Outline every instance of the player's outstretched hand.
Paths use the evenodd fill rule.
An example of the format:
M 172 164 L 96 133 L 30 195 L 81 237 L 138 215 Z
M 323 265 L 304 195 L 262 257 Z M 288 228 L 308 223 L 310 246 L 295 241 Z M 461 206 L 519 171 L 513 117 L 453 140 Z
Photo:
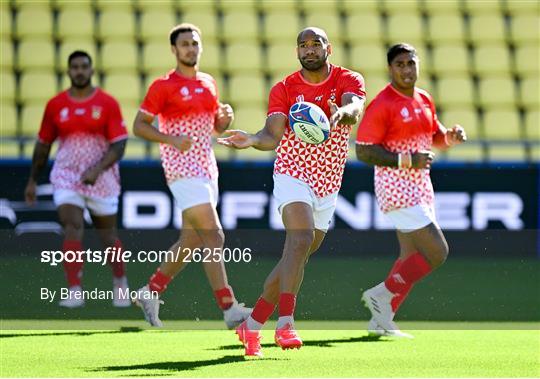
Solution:
M 230 104 L 227 104 L 219 103 L 219 105 L 216 118 L 217 128 L 221 130 L 224 130 L 230 126 L 234 119 L 234 113 L 233 109 Z
M 227 137 L 217 139 L 217 143 L 231 148 L 240 149 L 244 149 L 248 148 L 252 146 L 254 142 L 253 138 L 250 134 L 245 132 L 241 130 L 230 130 L 225 132 Z
M 453 128 L 447 131 L 446 138 L 448 145 L 452 146 L 453 145 L 460 144 L 466 141 L 467 139 L 466 133 L 463 127 L 459 125 L 456 124 Z
M 423 150 L 411 155 L 413 156 L 411 157 L 412 161 L 412 168 L 423 169 L 427 168 L 429 169 L 434 159 L 435 155 L 432 151 Z
M 187 135 L 174 136 L 170 135 L 168 138 L 168 144 L 176 148 L 182 152 L 186 151 L 190 149 L 193 143 L 193 138 Z
M 90 168 L 84 172 L 81 178 L 81 180 L 84 184 L 89 185 L 94 185 L 98 178 L 101 172 L 101 168 L 100 170 L 99 167 L 95 166 L 95 167 Z
M 330 122 L 330 128 L 332 129 L 339 124 L 343 116 L 343 114 L 340 110 L 338 106 L 333 101 L 329 99 L 328 104 L 330 108 L 330 112 L 331 116 L 329 120 Z
M 31 205 L 35 204 L 36 200 L 36 188 L 37 186 L 35 181 L 31 180 L 29 180 L 27 184 L 24 192 L 25 200 L 27 204 L 27 205 Z

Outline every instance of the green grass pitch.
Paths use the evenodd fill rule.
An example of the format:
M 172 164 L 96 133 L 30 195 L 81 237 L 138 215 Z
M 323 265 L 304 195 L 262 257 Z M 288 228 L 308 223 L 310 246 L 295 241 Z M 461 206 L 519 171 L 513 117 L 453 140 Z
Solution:
M 363 329 L 365 322 L 297 322 L 305 344 L 300 350 L 284 351 L 274 345 L 272 325 L 268 325 L 263 334 L 263 359 L 244 359 L 242 348 L 232 331 L 220 330 L 222 322 L 169 321 L 166 326 L 171 329 L 149 330 L 140 321 L 15 321 L 3 320 L 0 342 L 0 377 L 129 377 L 133 376 L 190 377 L 538 377 L 540 373 L 540 332 L 538 323 L 400 323 L 401 327 L 415 335 L 415 340 L 371 339 Z M 32 326 L 38 330 L 28 330 Z

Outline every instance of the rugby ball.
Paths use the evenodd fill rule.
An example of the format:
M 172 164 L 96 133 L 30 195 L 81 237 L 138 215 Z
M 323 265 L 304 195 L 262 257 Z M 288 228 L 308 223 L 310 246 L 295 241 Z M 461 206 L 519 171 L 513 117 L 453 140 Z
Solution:
M 328 139 L 330 134 L 330 124 L 328 118 L 322 109 L 315 104 L 308 102 L 297 102 L 290 107 L 288 118 L 290 127 L 297 137 L 303 141 L 310 144 L 318 144 L 322 143 Z

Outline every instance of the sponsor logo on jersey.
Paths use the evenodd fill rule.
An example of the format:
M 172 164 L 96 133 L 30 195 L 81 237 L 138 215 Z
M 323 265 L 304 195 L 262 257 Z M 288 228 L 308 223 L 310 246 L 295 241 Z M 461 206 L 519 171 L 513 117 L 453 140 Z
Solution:
M 101 116 L 102 110 L 102 107 L 98 106 L 93 106 L 92 109 L 92 115 L 91 113 L 92 119 L 98 120 Z
M 60 114 L 60 122 L 64 122 L 68 120 L 69 116 L 69 108 L 67 107 L 65 107 L 61 109 Z
M 403 122 L 409 122 L 413 119 L 411 118 L 409 110 L 405 107 L 403 107 L 400 112 L 401 115 L 403 119 Z

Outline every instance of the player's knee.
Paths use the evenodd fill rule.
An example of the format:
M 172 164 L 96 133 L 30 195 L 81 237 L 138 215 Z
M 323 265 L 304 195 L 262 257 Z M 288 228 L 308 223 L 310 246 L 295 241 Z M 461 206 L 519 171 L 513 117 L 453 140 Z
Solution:
M 225 241 L 225 236 L 223 230 L 219 229 L 215 229 L 217 230 L 213 230 L 210 234 L 210 237 L 214 246 L 223 246 Z
M 431 263 L 434 269 L 435 268 L 441 266 L 445 262 L 447 258 L 449 253 L 449 249 L 448 245 L 446 241 L 442 241 L 439 245 L 431 255 L 432 259 L 431 258 Z
M 308 255 L 314 240 L 314 236 L 313 231 L 308 230 L 306 231 L 296 231 L 292 233 L 289 233 L 288 238 L 290 246 L 292 251 L 303 256 Z

